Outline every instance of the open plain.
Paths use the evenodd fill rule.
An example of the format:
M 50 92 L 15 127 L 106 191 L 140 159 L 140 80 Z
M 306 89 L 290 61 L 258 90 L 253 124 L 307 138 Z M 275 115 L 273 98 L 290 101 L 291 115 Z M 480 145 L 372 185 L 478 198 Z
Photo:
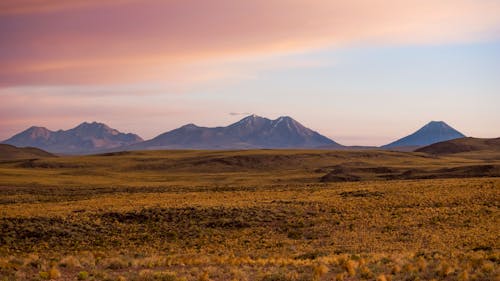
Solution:
M 499 280 L 500 188 L 500 159 L 496 153 L 463 153 L 450 156 L 436 156 L 420 153 L 377 151 L 251 150 L 247 151 L 151 151 L 112 153 L 98 155 L 7 160 L 0 163 L 0 276 L 6 280 L 354 280 Z

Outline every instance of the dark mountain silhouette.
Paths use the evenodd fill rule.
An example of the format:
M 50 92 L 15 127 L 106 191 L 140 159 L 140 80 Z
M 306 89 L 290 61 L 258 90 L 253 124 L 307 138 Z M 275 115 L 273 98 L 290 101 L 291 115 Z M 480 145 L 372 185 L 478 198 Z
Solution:
M 401 147 L 413 147 L 415 148 L 428 145 L 439 142 L 466 137 L 464 135 L 442 121 L 431 121 L 423 127 L 414 133 L 410 135 L 388 144 L 381 147 L 391 149 Z
M 417 149 L 416 152 L 422 152 L 439 155 L 444 154 L 451 154 L 464 152 L 481 151 L 493 151 L 500 152 L 500 138 L 485 139 L 468 137 L 467 138 L 463 138 L 440 142 L 424 147 Z
M 40 149 L 32 147 L 27 147 L 21 148 L 17 147 L 7 144 L 0 144 L 0 160 L 7 160 L 28 159 L 32 159 L 48 157 L 55 157 L 55 155 Z
M 280 117 L 276 120 L 272 120 L 255 115 L 250 115 L 237 122 L 225 127 L 217 127 L 213 128 L 201 127 L 191 124 L 186 125 L 179 128 L 160 135 L 150 140 L 127 147 L 126 150 L 151 149 L 239 149 L 262 148 L 311 148 L 328 145 L 332 146 L 343 147 L 330 139 L 320 134 L 305 127 L 290 117 Z
M 66 130 L 51 131 L 43 127 L 32 127 L 18 134 L 3 142 L 4 144 L 8 144 L 20 147 L 36 147 L 54 153 L 82 154 L 95 152 L 103 150 L 116 148 L 144 141 L 138 135 L 127 133 L 129 134 L 122 133 L 117 130 L 113 129 L 102 123 L 95 122 L 91 123 L 85 122 L 72 129 Z

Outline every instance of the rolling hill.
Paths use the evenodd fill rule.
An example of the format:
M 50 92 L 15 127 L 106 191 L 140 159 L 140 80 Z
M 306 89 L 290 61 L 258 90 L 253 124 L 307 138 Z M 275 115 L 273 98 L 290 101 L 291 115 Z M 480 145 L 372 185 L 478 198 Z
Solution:
M 40 149 L 32 147 L 21 148 L 6 144 L 0 144 L 0 160 L 10 160 L 25 159 L 29 159 L 49 157 L 55 157 L 55 155 Z
M 493 151 L 500 152 L 500 138 L 487 139 L 467 137 L 468 138 L 463 138 L 446 141 L 437 143 L 424 147 L 417 149 L 416 152 L 423 152 L 431 154 L 439 155 L 460 153 L 464 152 L 483 151 Z

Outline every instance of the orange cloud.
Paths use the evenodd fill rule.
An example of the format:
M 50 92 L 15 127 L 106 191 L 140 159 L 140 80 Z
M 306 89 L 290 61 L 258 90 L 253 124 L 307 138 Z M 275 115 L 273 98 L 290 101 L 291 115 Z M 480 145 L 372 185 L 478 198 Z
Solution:
M 0 6 L 0 39 L 2 43 L 0 78 L 0 86 L 50 84 L 86 84 L 168 80 L 176 81 L 181 76 L 188 76 L 197 69 L 197 64 L 210 62 L 215 65 L 228 61 L 295 52 L 305 52 L 317 48 L 353 45 L 380 44 L 438 44 L 452 42 L 464 42 L 498 38 L 500 29 L 499 1 L 477 0 L 408 0 L 404 1 L 386 0 L 317 0 L 313 2 L 304 0 L 265 0 L 245 1 L 223 0 L 204 1 L 190 0 L 151 0 L 139 1 L 111 0 L 107 1 L 87 0 L 64 1 L 60 0 L 4 0 Z

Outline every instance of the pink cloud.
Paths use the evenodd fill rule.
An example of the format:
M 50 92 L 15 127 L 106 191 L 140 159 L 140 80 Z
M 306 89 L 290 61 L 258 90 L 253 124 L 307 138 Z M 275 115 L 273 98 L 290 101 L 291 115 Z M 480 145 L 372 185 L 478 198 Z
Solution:
M 500 9 L 500 2 L 475 0 L 418 0 L 394 1 L 390 0 L 350 1 L 321 0 L 313 2 L 302 0 L 266 0 L 246 1 L 218 0 L 212 1 L 178 0 L 165 1 L 157 0 L 136 1 L 116 0 L 103 1 L 21 0 L 4 0 L 0 6 L 0 37 L 2 44 L 0 78 L 0 86 L 25 85 L 81 84 L 101 84 L 149 81 L 189 81 L 198 64 L 208 62 L 220 62 L 294 52 L 303 52 L 317 48 L 358 44 L 431 44 L 483 40 L 499 36 L 500 19 L 497 14 Z M 194 76 L 210 78 L 211 74 L 198 74 Z
M 57 12 L 65 10 L 72 10 L 89 8 L 94 6 L 113 5 L 132 0 L 114 0 L 110 1 L 102 0 L 73 0 L 69 1 L 61 0 L 3 0 L 0 4 L 0 14 L 10 15 L 15 14 L 27 14 L 46 13 L 50 13 Z

